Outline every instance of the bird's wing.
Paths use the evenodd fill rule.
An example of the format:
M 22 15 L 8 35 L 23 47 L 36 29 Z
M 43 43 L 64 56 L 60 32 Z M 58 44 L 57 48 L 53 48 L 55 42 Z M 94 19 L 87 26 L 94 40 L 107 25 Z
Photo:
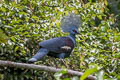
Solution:
M 74 44 L 72 40 L 68 37 L 59 37 L 57 38 L 53 38 L 39 43 L 40 46 L 47 49 L 52 52 L 59 53 L 69 53 L 73 50 L 74 46 Z

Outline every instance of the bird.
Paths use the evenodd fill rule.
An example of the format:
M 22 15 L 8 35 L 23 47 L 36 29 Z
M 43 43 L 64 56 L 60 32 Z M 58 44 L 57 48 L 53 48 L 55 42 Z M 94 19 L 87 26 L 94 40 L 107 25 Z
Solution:
M 76 44 L 76 40 L 74 39 L 76 39 L 76 35 L 80 33 L 79 32 L 78 29 L 81 23 L 80 16 L 75 14 L 69 14 L 69 15 L 62 18 L 61 20 L 61 24 L 60 26 L 63 32 L 68 32 L 69 34 L 68 36 L 58 37 L 46 40 L 39 43 L 40 48 L 38 52 L 31 58 L 27 61 L 30 63 L 33 63 L 40 60 L 41 59 L 45 56 L 47 55 L 55 58 L 64 59 L 68 57 L 69 57 L 73 50 Z

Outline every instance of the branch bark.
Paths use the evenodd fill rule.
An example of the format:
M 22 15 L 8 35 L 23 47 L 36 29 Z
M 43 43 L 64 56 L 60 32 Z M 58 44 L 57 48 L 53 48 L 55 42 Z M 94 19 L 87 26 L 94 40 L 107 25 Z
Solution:
M 40 70 L 54 72 L 58 72 L 62 70 L 63 70 L 63 69 L 52 67 L 45 66 L 41 65 L 29 64 L 23 63 L 19 63 L 15 62 L 7 61 L 0 60 L 0 66 L 7 67 L 11 67 L 20 68 L 31 69 Z M 69 70 L 68 68 L 67 73 L 69 74 L 77 76 L 81 76 L 84 74 L 81 72 L 75 71 L 73 70 Z M 87 80 L 96 80 L 96 77 L 91 75 L 89 76 L 88 76 Z

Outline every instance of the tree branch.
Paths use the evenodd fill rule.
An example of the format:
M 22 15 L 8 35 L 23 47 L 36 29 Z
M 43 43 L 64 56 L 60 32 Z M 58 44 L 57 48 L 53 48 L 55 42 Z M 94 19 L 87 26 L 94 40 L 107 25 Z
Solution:
M 0 66 L 6 67 L 10 67 L 21 68 L 30 69 L 41 70 L 53 72 L 58 72 L 62 70 L 63 70 L 63 69 L 51 67 L 41 65 L 29 64 L 23 63 L 19 63 L 8 61 L 6 61 L 0 60 Z M 67 70 L 67 73 L 70 74 L 78 76 L 80 76 L 84 74 L 81 72 L 71 70 Z M 89 76 L 88 76 L 87 80 L 96 80 L 96 77 L 95 77 L 91 75 Z

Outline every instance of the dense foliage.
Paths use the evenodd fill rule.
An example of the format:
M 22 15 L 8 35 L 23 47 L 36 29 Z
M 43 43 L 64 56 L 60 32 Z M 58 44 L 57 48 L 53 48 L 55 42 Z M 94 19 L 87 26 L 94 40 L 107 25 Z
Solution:
M 82 80 L 86 76 L 90 74 L 97 76 L 99 80 L 103 80 L 100 78 L 109 79 L 120 79 L 120 39 L 119 24 L 120 26 L 119 19 L 120 15 L 119 14 L 115 14 L 111 10 L 109 3 L 105 0 L 97 0 L 92 2 L 92 0 L 88 0 L 85 4 L 82 0 L 81 1 L 73 0 L 17 0 L 13 1 L 8 0 L 4 1 L 0 1 L 0 35 L 1 33 L 0 40 L 0 60 L 6 60 L 18 62 L 27 62 L 28 59 L 36 53 L 39 48 L 38 43 L 41 41 L 49 39 L 54 37 L 58 37 L 67 35 L 67 33 L 65 33 L 61 32 L 60 25 L 60 21 L 62 17 L 70 13 L 80 14 L 81 16 L 82 24 L 79 30 L 81 34 L 77 36 L 77 45 L 70 57 L 65 59 L 65 64 L 58 59 L 52 58 L 47 56 L 42 60 L 36 63 L 37 64 L 42 64 L 50 66 L 70 69 L 75 70 L 77 70 L 81 72 L 85 72 L 85 75 L 80 79 Z M 30 70 L 18 69 L 6 67 L 1 67 L 0 70 L 0 79 L 4 78 L 6 80 L 10 80 L 17 79 L 15 80 L 29 79 L 27 80 L 34 79 L 36 80 L 41 79 L 53 79 L 66 78 L 66 80 L 74 79 L 76 80 L 79 78 L 68 75 L 64 75 L 63 77 L 61 73 L 65 74 L 65 71 L 57 73 L 54 76 L 54 73 L 49 74 L 49 72 Z M 7 76 L 9 77 L 4 77 Z

